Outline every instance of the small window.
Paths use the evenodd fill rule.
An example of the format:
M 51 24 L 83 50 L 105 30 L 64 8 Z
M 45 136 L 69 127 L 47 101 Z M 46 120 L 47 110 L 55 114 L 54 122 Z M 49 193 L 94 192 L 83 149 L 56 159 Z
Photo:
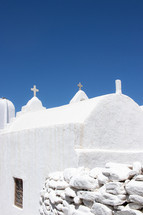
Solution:
M 14 202 L 17 207 L 23 208 L 23 180 L 22 179 L 14 178 L 15 186 L 15 198 Z

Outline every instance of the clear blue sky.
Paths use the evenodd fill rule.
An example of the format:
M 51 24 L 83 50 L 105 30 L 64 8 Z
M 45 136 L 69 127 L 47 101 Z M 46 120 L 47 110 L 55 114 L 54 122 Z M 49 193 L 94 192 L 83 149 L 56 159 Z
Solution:
M 123 93 L 128 95 L 132 98 L 139 104 L 143 104 L 143 0 L 32 0 L 1 0 L 0 5 L 0 97 L 5 97 L 11 100 L 14 104 L 18 112 L 21 108 L 33 95 L 30 89 L 35 84 L 40 91 L 37 95 L 42 102 L 44 106 L 49 107 L 59 106 L 68 103 L 77 91 L 78 89 L 77 85 L 79 81 L 84 85 L 83 89 L 90 98 L 97 96 L 114 92 L 115 89 L 114 84 L 115 79 L 121 79 Z

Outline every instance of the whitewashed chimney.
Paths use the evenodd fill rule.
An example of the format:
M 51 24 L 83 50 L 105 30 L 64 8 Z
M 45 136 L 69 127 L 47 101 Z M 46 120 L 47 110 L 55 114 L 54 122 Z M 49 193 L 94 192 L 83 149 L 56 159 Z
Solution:
M 121 80 L 117 80 L 115 81 L 116 89 L 116 94 L 122 94 L 121 84 Z

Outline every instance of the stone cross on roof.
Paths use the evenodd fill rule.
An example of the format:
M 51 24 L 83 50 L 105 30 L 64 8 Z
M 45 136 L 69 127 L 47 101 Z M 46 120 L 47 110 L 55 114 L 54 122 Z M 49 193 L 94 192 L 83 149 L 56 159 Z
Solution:
M 36 96 L 36 92 L 40 92 L 38 91 L 40 90 L 36 89 L 36 85 L 34 85 L 32 89 L 31 87 L 31 91 L 33 91 L 35 98 Z
M 83 85 L 79 82 L 79 84 L 77 85 L 79 88 L 80 91 L 83 86 Z

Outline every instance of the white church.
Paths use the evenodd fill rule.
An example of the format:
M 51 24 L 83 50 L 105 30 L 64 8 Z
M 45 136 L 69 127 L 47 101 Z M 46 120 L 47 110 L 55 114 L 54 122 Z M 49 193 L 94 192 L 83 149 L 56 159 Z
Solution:
M 68 104 L 60 107 L 47 109 L 43 107 L 42 102 L 36 97 L 37 87 L 32 88 L 34 95 L 15 117 L 15 108 L 11 101 L 4 98 L 0 98 L 0 215 L 39 215 L 39 203 L 40 191 L 49 172 L 59 171 L 69 167 L 78 167 L 83 166 L 91 168 L 95 166 L 102 166 L 107 162 L 111 161 L 123 163 L 130 163 L 134 161 L 139 161 L 143 163 L 143 109 L 137 103 L 127 96 L 122 93 L 120 80 L 116 80 L 116 92 L 114 93 L 89 99 L 83 90 L 81 90 L 81 84 L 79 84 L 79 90 Z

